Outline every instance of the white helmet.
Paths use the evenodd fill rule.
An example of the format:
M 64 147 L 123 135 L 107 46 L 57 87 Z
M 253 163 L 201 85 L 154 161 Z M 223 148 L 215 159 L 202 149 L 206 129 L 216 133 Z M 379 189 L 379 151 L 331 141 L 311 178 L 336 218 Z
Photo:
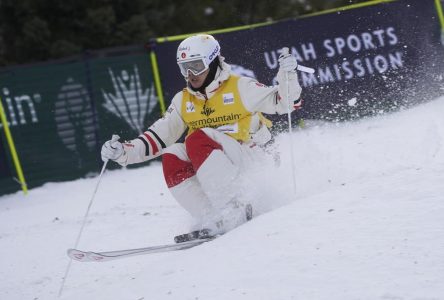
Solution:
M 200 75 L 208 69 L 211 62 L 220 55 L 220 46 L 217 40 L 213 36 L 205 34 L 200 34 L 189 37 L 181 42 L 177 50 L 177 62 L 183 76 L 188 78 L 188 71 L 196 75 Z

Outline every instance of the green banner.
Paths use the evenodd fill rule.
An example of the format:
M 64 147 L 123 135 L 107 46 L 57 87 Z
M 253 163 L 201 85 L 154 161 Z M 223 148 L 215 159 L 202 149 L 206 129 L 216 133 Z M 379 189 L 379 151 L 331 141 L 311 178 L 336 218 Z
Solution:
M 119 134 L 122 138 L 127 139 L 134 138 L 146 130 L 153 121 L 160 117 L 159 103 L 155 91 L 152 73 L 148 55 L 144 54 L 131 56 L 131 61 L 126 57 L 96 59 L 91 62 L 90 67 L 93 87 L 92 92 L 97 111 L 99 115 L 100 141 L 102 142 L 110 139 L 113 133 Z
M 11 175 L 10 169 L 7 162 L 6 153 L 7 149 L 6 145 L 7 144 L 3 145 L 3 138 L 1 133 L 0 136 L 0 179 L 10 177 Z
M 34 187 L 50 181 L 61 181 L 83 177 L 92 172 L 97 173 L 101 166 L 100 153 L 101 144 L 115 133 L 126 139 L 133 138 L 146 129 L 148 124 L 160 116 L 159 107 L 152 78 L 150 62 L 146 53 L 139 51 L 139 53 L 104 55 L 100 53 L 66 62 L 47 63 L 36 66 L 19 67 L 0 71 L 0 92 L 9 124 L 29 187 Z M 0 194 L 20 189 L 19 185 L 9 178 L 0 177 Z M 9 164 L 2 161 L 2 165 Z

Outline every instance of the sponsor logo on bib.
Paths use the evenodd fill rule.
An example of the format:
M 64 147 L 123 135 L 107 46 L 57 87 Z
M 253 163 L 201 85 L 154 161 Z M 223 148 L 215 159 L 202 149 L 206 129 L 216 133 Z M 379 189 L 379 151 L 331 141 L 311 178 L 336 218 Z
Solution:
M 195 112 L 195 108 L 194 104 L 190 101 L 187 101 L 186 104 L 186 112 L 189 113 Z
M 233 93 L 226 93 L 228 94 L 223 94 L 223 101 L 224 105 L 233 104 L 234 102 L 234 98 Z

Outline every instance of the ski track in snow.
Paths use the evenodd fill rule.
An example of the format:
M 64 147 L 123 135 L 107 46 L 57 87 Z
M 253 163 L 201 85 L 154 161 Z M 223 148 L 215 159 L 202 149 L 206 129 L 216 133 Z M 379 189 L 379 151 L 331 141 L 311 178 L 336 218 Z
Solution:
M 354 122 L 334 124 L 308 124 L 308 129 L 294 131 L 292 138 L 295 148 L 297 195 L 292 195 L 292 181 L 288 134 L 282 134 L 277 140 L 282 162 L 279 168 L 267 163 L 250 171 L 250 180 L 243 181 L 246 197 L 253 203 L 258 215 L 250 222 L 213 241 L 185 251 L 139 256 L 103 263 L 72 263 L 62 298 L 71 300 L 86 299 L 130 300 L 155 299 L 326 299 L 436 300 L 444 297 L 444 96 L 426 104 L 397 113 Z M 65 269 L 69 261 L 65 251 L 73 246 L 97 180 L 92 178 L 60 183 L 49 183 L 34 189 L 25 197 L 20 193 L 0 197 L 0 299 L 17 300 L 56 299 Z M 160 163 L 155 163 L 140 169 L 107 171 L 97 194 L 78 248 L 84 250 L 112 250 L 170 243 L 174 235 L 185 232 L 193 223 L 170 195 L 164 182 Z

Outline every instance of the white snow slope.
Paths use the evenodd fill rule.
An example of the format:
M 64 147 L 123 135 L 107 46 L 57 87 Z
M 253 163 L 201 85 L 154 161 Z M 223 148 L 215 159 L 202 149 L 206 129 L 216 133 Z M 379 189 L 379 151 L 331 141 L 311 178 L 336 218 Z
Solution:
M 256 183 L 248 188 L 248 196 L 259 214 L 250 222 L 213 241 L 189 250 L 133 257 L 104 263 L 81 263 L 73 261 L 61 299 L 86 299 L 128 300 L 169 299 L 314 299 L 345 300 L 349 299 L 420 300 L 444 299 L 444 98 L 401 112 L 356 122 L 317 125 L 292 133 L 296 165 L 297 195 L 292 194 L 288 133 L 278 139 L 283 164 L 277 169 L 266 165 L 251 172 Z M 97 180 L 93 178 L 61 183 L 53 183 L 34 189 L 25 197 L 20 193 L 0 197 L 0 299 L 11 300 L 56 299 L 68 261 L 65 250 L 73 246 Z M 187 231 L 191 223 L 190 217 L 175 202 L 166 188 L 159 162 L 145 168 L 105 172 L 78 247 L 85 250 L 111 250 L 170 243 L 174 235 Z

